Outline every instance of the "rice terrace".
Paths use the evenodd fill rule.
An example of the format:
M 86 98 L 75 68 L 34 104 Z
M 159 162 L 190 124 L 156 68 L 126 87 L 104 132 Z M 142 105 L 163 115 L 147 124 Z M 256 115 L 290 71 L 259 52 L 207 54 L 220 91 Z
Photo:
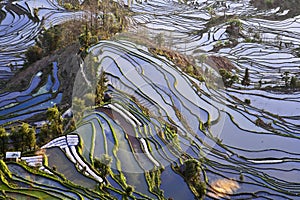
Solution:
M 0 199 L 57 199 L 147 200 L 241 199 L 291 200 L 300 199 L 300 3 L 296 0 L 1 0 L 0 9 Z

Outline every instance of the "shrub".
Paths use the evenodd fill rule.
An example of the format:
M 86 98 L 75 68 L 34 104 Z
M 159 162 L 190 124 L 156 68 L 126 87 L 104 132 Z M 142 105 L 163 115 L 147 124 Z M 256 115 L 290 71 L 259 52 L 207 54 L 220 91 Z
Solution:
M 251 101 L 250 99 L 246 99 L 244 100 L 245 104 L 249 104 L 248 105 L 252 102 Z
M 10 178 L 12 178 L 12 175 L 10 171 L 5 162 L 1 159 L 0 162 L 0 171 L 1 171 L 7 176 Z
M 232 73 L 223 68 L 222 68 L 218 70 L 220 71 L 219 72 L 222 77 L 223 82 L 226 87 L 231 87 L 234 82 L 235 84 L 238 80 L 238 76 L 236 75 L 232 75 Z
M 70 10 L 74 9 L 72 4 L 70 3 L 64 3 L 64 7 L 66 10 Z
M 25 53 L 26 58 L 27 62 L 28 63 L 30 64 L 36 62 L 36 61 L 41 59 L 43 56 L 43 52 L 42 48 L 39 47 L 35 45 L 36 46 L 29 47 Z
M 241 83 L 241 84 L 245 86 L 249 86 L 250 85 L 249 70 L 250 69 L 246 68 L 244 77 Z

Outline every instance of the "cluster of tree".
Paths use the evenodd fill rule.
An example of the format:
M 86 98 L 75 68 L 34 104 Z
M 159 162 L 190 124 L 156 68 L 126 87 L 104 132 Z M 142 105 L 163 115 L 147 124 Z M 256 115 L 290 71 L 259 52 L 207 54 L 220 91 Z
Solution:
M 93 165 L 94 163 L 94 168 L 99 172 L 102 177 L 106 177 L 107 176 L 111 173 L 111 169 L 110 169 L 112 161 L 112 159 L 109 155 L 105 154 L 104 153 L 100 159 L 96 158 L 94 160 Z
M 61 136 L 64 132 L 63 128 L 64 126 L 64 121 L 59 110 L 58 111 L 57 105 L 53 107 L 48 109 L 46 113 L 47 118 L 47 122 L 41 128 L 39 134 L 36 134 L 35 128 L 31 126 L 27 123 L 23 123 L 18 126 L 12 126 L 9 132 L 3 127 L 0 127 L 0 154 L 4 154 L 7 150 L 20 151 L 28 151 L 33 150 L 37 147 L 37 143 L 40 145 L 45 143 L 56 137 Z M 74 129 L 74 124 L 69 123 L 69 129 Z
M 72 109 L 74 113 L 74 117 L 77 121 L 78 120 L 83 116 L 84 111 L 88 110 L 89 108 L 98 107 L 102 106 L 105 103 L 110 102 L 112 96 L 108 93 L 106 93 L 107 89 L 108 89 L 107 84 L 108 81 L 104 72 L 102 71 L 99 76 L 92 75 L 90 76 L 94 76 L 90 79 L 92 83 L 92 87 L 90 88 L 85 88 L 81 89 L 86 91 L 76 91 L 80 94 L 76 94 L 72 101 Z M 93 88 L 94 86 L 95 84 L 95 88 Z
M 229 25 L 226 29 L 226 31 L 230 36 L 230 40 L 235 39 L 240 35 L 240 31 L 242 30 L 242 23 L 239 19 L 235 18 L 233 18 L 228 20 Z
M 29 151 L 36 148 L 36 134 L 35 129 L 28 124 L 26 123 L 22 123 L 22 125 L 18 126 L 14 127 L 16 126 L 11 127 L 10 133 L 9 131 L 8 133 L 4 127 L 0 127 L 0 153 L 3 154 L 7 151 L 10 150 L 19 151 L 25 151 L 29 150 Z
M 76 10 L 80 9 L 80 5 L 78 0 L 59 0 L 57 1 L 59 5 L 63 6 L 65 9 L 70 10 Z
M 96 0 L 86 0 L 81 6 L 78 1 L 70 0 L 65 1 L 59 1 L 59 3 L 67 9 L 87 10 L 89 14 L 84 15 L 81 20 L 71 20 L 66 23 L 54 26 L 47 30 L 43 29 L 41 33 L 36 40 L 36 44 L 28 49 L 25 53 L 27 64 L 30 64 L 50 54 L 54 51 L 75 42 L 80 42 L 83 51 L 93 44 L 97 43 L 101 39 L 107 39 L 119 32 L 122 32 L 127 26 L 127 21 L 126 19 L 127 11 L 116 2 L 105 0 L 100 1 Z
M 238 76 L 234 74 L 233 74 L 229 71 L 225 70 L 227 69 L 222 68 L 218 70 L 220 71 L 219 72 L 222 78 L 223 82 L 226 87 L 231 87 L 234 82 L 235 84 L 238 80 Z
M 59 25 L 54 26 L 49 28 L 48 30 L 44 29 L 42 30 L 40 35 L 36 38 L 36 44 L 33 46 L 29 47 L 25 53 L 27 64 L 30 64 L 48 55 L 59 49 L 78 41 L 78 36 L 80 35 L 81 31 L 81 26 L 82 26 L 80 21 L 70 21 L 70 22 Z
M 101 177 L 105 178 L 106 177 L 112 173 L 111 168 L 112 161 L 112 157 L 106 154 L 103 154 L 100 159 L 96 158 L 93 159 L 93 167 L 98 171 L 101 176 Z M 123 198 L 121 199 L 128 199 L 128 197 L 130 197 L 134 191 L 134 189 L 132 186 L 128 185 L 127 185 L 125 190 L 123 194 L 122 195 Z
M 271 122 L 267 123 L 262 120 L 261 118 L 257 118 L 255 121 L 255 125 L 263 128 L 268 130 L 273 129 L 272 124 Z
M 97 43 L 99 39 L 108 39 L 117 33 L 122 32 L 126 28 L 127 24 L 126 15 L 128 14 L 126 10 L 117 3 L 109 0 L 104 0 L 100 1 L 96 0 L 86 0 L 82 5 L 82 10 L 89 10 L 90 15 L 85 17 L 85 22 L 84 29 L 80 35 L 79 39 L 83 49 L 87 49 L 91 45 Z
M 285 87 L 287 88 L 291 88 L 293 89 L 298 88 L 300 87 L 300 83 L 298 81 L 297 77 L 295 76 L 290 77 L 290 72 L 287 71 L 282 74 L 282 79 L 285 83 Z
M 182 166 L 178 169 L 177 170 L 184 178 L 187 183 L 195 195 L 200 199 L 206 194 L 206 186 L 205 182 L 201 180 L 201 162 L 195 159 L 188 159 L 186 160 L 185 160 Z
M 44 124 L 41 128 L 38 139 L 39 144 L 43 144 L 49 141 L 54 138 L 62 135 L 64 131 L 63 130 L 63 119 L 60 112 L 56 106 L 53 107 L 48 109 L 46 113 L 47 119 L 47 123 Z

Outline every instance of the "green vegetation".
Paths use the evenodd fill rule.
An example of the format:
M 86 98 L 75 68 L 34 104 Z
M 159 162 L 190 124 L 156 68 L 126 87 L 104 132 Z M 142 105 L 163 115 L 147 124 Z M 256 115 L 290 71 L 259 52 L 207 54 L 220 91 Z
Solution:
M 6 152 L 7 149 L 9 136 L 4 127 L 0 127 L 0 143 L 1 141 L 0 150 L 3 155 L 5 151 Z
M 219 72 L 222 78 L 223 82 L 226 87 L 231 87 L 234 82 L 235 84 L 238 80 L 238 76 L 237 75 L 233 75 L 231 72 L 226 70 L 227 69 L 222 68 L 218 70 L 220 71 Z
M 203 73 L 201 68 L 195 65 L 195 61 L 191 58 L 181 54 L 173 50 L 165 48 L 166 47 L 149 47 L 148 50 L 153 54 L 157 56 L 163 56 L 167 58 L 167 59 L 171 61 L 178 67 L 183 71 L 193 77 L 202 82 L 204 82 Z
M 111 101 L 111 97 L 110 95 L 105 93 L 107 90 L 107 81 L 108 81 L 104 72 L 102 71 L 99 76 L 96 76 L 95 74 L 97 70 L 97 67 L 94 62 L 89 63 L 86 69 L 87 69 L 89 74 L 87 75 L 90 79 L 92 83 L 91 85 L 92 87 L 87 87 L 83 89 L 85 91 L 78 91 L 84 93 L 82 94 L 75 94 L 72 100 L 72 108 L 74 115 L 74 119 L 77 121 L 83 117 L 83 113 L 88 110 L 92 108 L 99 107 Z M 94 89 L 93 87 L 94 85 L 95 87 Z M 89 59 L 89 57 L 86 58 Z M 89 68 L 94 68 L 92 69 Z
M 107 79 L 104 72 L 102 71 L 100 74 L 98 84 L 97 82 L 96 93 L 96 97 L 95 102 L 96 106 L 100 106 L 104 104 L 104 95 L 107 89 L 107 85 L 106 84 L 108 80 Z
M 71 21 L 69 22 L 51 27 L 47 30 L 43 29 L 42 33 L 37 37 L 35 46 L 29 47 L 25 53 L 27 64 L 28 65 L 46 56 L 50 55 L 55 51 L 71 44 L 78 41 L 78 36 L 80 35 L 81 31 L 81 22 L 79 21 Z
M 112 159 L 109 155 L 105 154 L 103 154 L 100 159 L 95 158 L 94 161 L 94 168 L 99 172 L 102 177 L 105 177 L 112 173 L 110 166 L 111 168 Z
M 0 170 L 6 177 L 11 178 L 12 178 L 12 175 L 5 162 L 1 159 L 0 160 Z
M 246 68 L 244 77 L 242 81 L 241 80 L 241 84 L 245 86 L 249 86 L 250 85 L 249 70 L 250 69 Z
M 21 125 L 17 126 L 12 126 L 10 131 L 9 133 L 2 127 L 0 127 L 0 143 L 1 141 L 0 150 L 0 154 L 2 154 L 3 155 L 6 151 L 11 150 L 17 151 L 18 150 L 26 151 L 30 151 L 36 148 L 36 134 L 35 129 L 28 124 L 26 123 L 22 123 Z
M 86 55 L 86 51 L 91 45 L 95 44 L 102 39 L 109 39 L 117 33 L 124 31 L 127 26 L 126 16 L 130 13 L 115 2 L 108 0 L 97 1 L 95 0 L 85 1 L 81 6 L 78 2 L 72 1 L 59 1 L 60 5 L 64 6 L 68 10 L 80 10 L 87 11 L 91 14 L 86 16 L 81 20 L 73 20 L 66 23 L 54 26 L 46 30 L 44 29 L 41 34 L 37 37 L 35 45 L 29 48 L 25 53 L 27 64 L 28 65 L 33 63 L 41 58 L 49 55 L 55 51 L 76 42 L 81 44 L 82 57 Z
M 33 63 L 38 60 L 40 60 L 43 56 L 43 49 L 40 47 L 36 45 L 35 46 L 29 47 L 25 53 L 26 59 L 28 63 L 28 64 Z
M 155 44 L 159 47 L 165 46 L 164 45 L 165 41 L 164 36 L 164 34 L 162 33 L 157 34 L 154 38 Z
M 154 168 L 154 169 L 148 172 L 145 172 L 146 181 L 147 181 L 149 189 L 149 191 L 156 194 L 159 200 L 160 199 L 164 199 L 163 195 L 163 191 L 161 189 L 160 191 L 161 179 L 161 175 L 162 169 L 158 169 Z
M 58 1 L 59 5 L 63 6 L 65 9 L 70 10 L 79 10 L 80 8 L 80 6 L 79 1 L 73 0 L 58 0 L 57 3 Z
M 72 109 L 74 113 L 74 118 L 75 120 L 79 120 L 83 115 L 83 113 L 85 109 L 85 101 L 83 99 L 76 97 L 74 97 L 72 101 Z
M 63 133 L 63 119 L 61 116 L 61 114 L 56 105 L 53 107 L 48 109 L 46 113 L 48 123 L 46 123 L 42 126 L 41 131 L 38 138 L 39 144 L 43 144 L 49 141 L 54 138 L 62 135 Z
M 231 18 L 233 19 L 229 19 L 228 22 L 230 25 L 231 26 L 237 27 L 241 28 L 242 27 L 242 23 L 239 19 L 235 18 Z
M 216 14 L 215 11 L 212 6 L 210 6 L 206 8 L 208 12 L 209 13 L 211 18 L 213 18 L 215 15 Z
M 129 185 L 128 185 L 125 190 L 124 195 L 123 193 L 122 198 L 127 199 L 129 198 L 127 197 L 130 197 L 134 191 L 134 187 L 133 187 Z
M 180 144 L 178 137 L 178 131 L 177 127 L 172 125 L 168 123 L 166 123 L 165 126 L 164 136 L 163 138 L 168 141 L 172 143 L 172 149 L 174 145 L 177 149 L 181 149 Z
M 201 168 L 201 164 L 198 160 L 194 159 L 186 159 L 183 164 L 180 168 L 176 168 L 176 171 L 182 175 L 186 182 L 189 186 L 192 191 L 198 199 L 202 199 L 203 197 L 206 193 L 206 186 L 205 182 L 201 180 L 201 174 L 202 170 Z
M 251 102 L 251 100 L 250 99 L 246 99 L 245 98 L 244 103 L 249 105 Z
M 299 89 L 300 87 L 300 83 L 298 79 L 295 75 L 291 76 L 290 77 L 290 73 L 289 71 L 285 71 L 281 76 L 282 76 L 282 81 L 284 81 L 285 85 L 286 88 L 297 89 Z
M 231 18 L 233 19 L 229 19 L 228 22 L 229 26 L 226 28 L 226 32 L 229 34 L 231 39 L 237 38 L 240 34 L 241 28 L 242 30 L 242 25 L 243 25 L 241 21 L 240 20 L 236 18 Z
M 127 26 L 126 15 L 129 15 L 128 11 L 123 8 L 116 2 L 108 0 L 96 1 L 98 0 L 90 0 L 84 2 L 81 7 L 82 10 L 87 10 L 90 12 L 90 16 L 85 16 L 87 18 L 83 27 L 84 27 L 79 37 L 80 42 L 82 46 L 82 50 L 84 51 L 91 45 L 97 43 L 101 39 L 109 39 L 117 33 L 121 32 L 125 30 Z
M 108 193 L 100 189 L 95 189 L 91 190 L 75 184 L 67 180 L 60 177 L 61 175 L 55 172 L 56 176 L 45 173 L 39 170 L 33 169 L 29 167 L 22 163 L 9 163 L 20 169 L 20 171 L 25 171 L 25 175 L 23 177 L 22 172 L 20 177 L 16 179 L 14 176 L 10 177 L 5 174 L 11 173 L 3 161 L 0 160 L 0 174 L 1 178 L 0 185 L 0 189 L 3 192 L 0 194 L 0 198 L 9 199 L 12 197 L 19 199 L 67 199 L 71 196 L 65 192 L 71 193 L 76 196 L 80 197 L 84 196 L 89 199 L 113 199 Z M 37 184 L 35 178 L 38 178 L 38 180 L 43 182 L 41 185 Z M 25 183 L 27 186 L 29 183 L 30 187 L 28 188 L 21 186 Z M 4 173 L 3 169 L 8 171 Z M 50 188 L 48 190 L 44 188 Z

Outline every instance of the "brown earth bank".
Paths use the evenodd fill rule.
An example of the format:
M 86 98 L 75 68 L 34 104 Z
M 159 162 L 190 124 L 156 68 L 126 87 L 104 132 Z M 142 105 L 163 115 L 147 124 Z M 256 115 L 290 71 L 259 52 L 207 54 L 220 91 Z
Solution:
M 48 75 L 52 70 L 52 63 L 57 61 L 58 67 L 58 77 L 60 82 L 60 86 L 58 92 L 63 94 L 61 103 L 60 103 L 59 107 L 63 110 L 70 107 L 72 100 L 73 84 L 75 80 L 77 73 L 79 69 L 81 58 L 78 53 L 81 46 L 77 43 L 76 43 L 69 46 L 54 52 L 52 55 L 47 56 L 24 68 L 19 70 L 14 76 L 14 77 L 7 82 L 4 89 L 6 91 L 22 91 L 28 87 L 33 76 L 39 71 L 43 72 L 41 78 L 43 83 L 47 82 Z
M 221 68 L 228 70 L 226 71 L 230 71 L 234 69 L 237 69 L 228 58 L 220 56 L 219 56 L 212 55 L 208 56 L 205 62 L 205 63 L 209 65 L 217 68 L 218 69 L 223 69 Z

